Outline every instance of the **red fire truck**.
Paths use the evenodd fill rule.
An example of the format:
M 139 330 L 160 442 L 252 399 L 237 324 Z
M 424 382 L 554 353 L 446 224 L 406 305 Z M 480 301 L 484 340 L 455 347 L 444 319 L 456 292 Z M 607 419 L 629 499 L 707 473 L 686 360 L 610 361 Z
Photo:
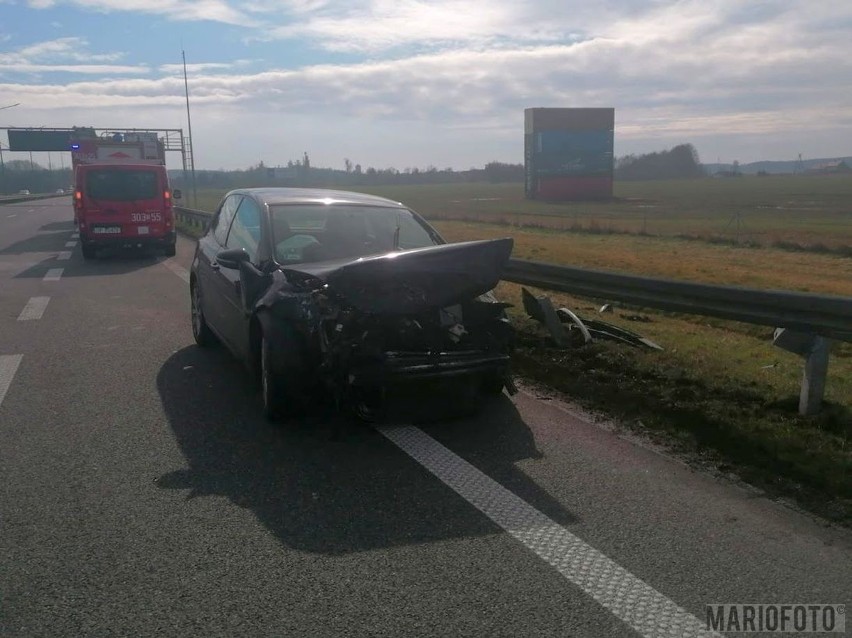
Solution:
M 167 256 L 174 256 L 176 238 L 172 205 L 172 193 L 166 172 L 164 145 L 153 132 L 115 134 L 107 137 L 82 138 L 71 142 L 71 153 L 75 176 L 74 201 L 74 220 L 79 229 L 84 259 L 94 259 L 101 247 L 129 248 L 160 247 Z M 173 197 L 181 197 L 177 190 Z

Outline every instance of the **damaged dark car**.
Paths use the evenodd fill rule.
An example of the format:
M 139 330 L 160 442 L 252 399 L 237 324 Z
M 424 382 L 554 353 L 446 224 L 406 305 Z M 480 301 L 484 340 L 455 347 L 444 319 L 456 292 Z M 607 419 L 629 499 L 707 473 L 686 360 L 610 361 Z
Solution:
M 265 415 L 273 421 L 300 415 L 312 401 L 329 401 L 365 420 L 379 420 L 390 398 L 407 388 L 460 392 L 474 402 L 513 388 L 509 367 L 513 333 L 503 305 L 492 294 L 512 251 L 512 239 L 446 243 L 424 219 L 400 203 L 366 194 L 315 189 L 261 188 L 230 191 L 221 202 L 205 235 L 198 240 L 190 277 L 193 336 L 201 347 L 220 340 L 259 377 Z

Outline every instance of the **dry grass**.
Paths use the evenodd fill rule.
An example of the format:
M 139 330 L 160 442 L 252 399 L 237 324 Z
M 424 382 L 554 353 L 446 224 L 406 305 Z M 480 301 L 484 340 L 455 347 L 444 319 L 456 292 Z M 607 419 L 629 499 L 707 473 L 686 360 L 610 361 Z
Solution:
M 623 235 L 592 235 L 462 222 L 440 221 L 433 223 L 445 237 L 454 241 L 491 237 L 513 237 L 515 241 L 513 257 L 517 258 L 702 282 L 761 288 L 785 289 L 852 296 L 852 259 L 829 255 L 790 252 L 776 249 L 756 249 L 696 242 L 674 238 L 657 238 Z

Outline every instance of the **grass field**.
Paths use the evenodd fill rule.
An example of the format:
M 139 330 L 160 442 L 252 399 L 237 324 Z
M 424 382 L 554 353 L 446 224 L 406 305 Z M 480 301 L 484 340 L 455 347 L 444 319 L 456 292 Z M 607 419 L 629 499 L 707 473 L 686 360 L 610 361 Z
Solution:
M 522 333 L 514 364 L 522 375 L 565 392 L 587 407 L 607 413 L 632 429 L 641 430 L 722 471 L 733 471 L 772 492 L 789 496 L 831 518 L 852 522 L 852 344 L 834 344 L 829 370 L 825 410 L 816 418 L 802 418 L 795 413 L 803 366 L 800 358 L 771 346 L 771 329 L 701 317 L 623 308 L 603 318 L 643 334 L 664 346 L 664 352 L 645 352 L 605 342 L 568 350 L 554 348 L 541 328 L 523 315 L 519 286 L 502 283 L 498 295 L 516 305 L 510 313 Z M 679 279 L 852 296 L 852 259 L 843 255 L 843 247 L 852 246 L 852 179 L 836 177 L 755 178 L 619 184 L 617 202 L 550 204 L 524 201 L 520 184 L 469 184 L 374 188 L 369 191 L 404 202 L 431 220 L 449 241 L 509 236 L 515 239 L 514 257 Z M 549 293 L 556 302 L 589 317 L 602 302 Z M 740 214 L 740 242 L 719 243 L 722 232 L 735 232 L 736 215 Z M 204 193 L 198 207 L 211 210 L 222 193 Z M 818 251 L 791 252 L 793 245 L 808 246 Z M 770 247 L 784 241 L 787 249 Z
M 428 185 L 355 187 L 360 190 L 404 202 L 431 220 L 446 219 L 542 227 L 588 233 L 625 233 L 669 237 L 684 236 L 708 241 L 838 252 L 852 256 L 852 176 L 778 176 L 615 183 L 615 200 L 604 202 L 547 203 L 525 200 L 522 183 L 495 184 L 477 183 Z M 223 191 L 204 191 L 199 194 L 199 208 L 210 210 L 222 196 Z

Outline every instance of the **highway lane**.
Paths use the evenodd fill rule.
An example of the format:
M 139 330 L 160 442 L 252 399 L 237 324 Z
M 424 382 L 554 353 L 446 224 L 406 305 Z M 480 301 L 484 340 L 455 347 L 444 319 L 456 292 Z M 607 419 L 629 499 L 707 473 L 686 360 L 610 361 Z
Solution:
M 0 206 L 0 357 L 21 357 L 0 408 L 0 635 L 209 635 L 310 633 L 352 635 L 636 635 L 627 624 L 592 600 L 588 586 L 575 585 L 382 435 L 367 428 L 340 429 L 335 416 L 321 409 L 301 426 L 279 429 L 263 423 L 256 392 L 239 366 L 220 350 L 204 352 L 191 345 L 186 284 L 179 276 L 191 260 L 191 242 L 182 239 L 176 259 L 121 257 L 84 264 L 76 246 L 69 260 L 58 260 L 73 232 L 67 199 L 56 199 L 9 219 Z M 706 476 L 586 421 L 558 399 L 528 389 L 511 400 L 505 396 L 476 419 L 423 425 L 421 431 L 543 514 L 587 548 L 593 547 L 649 586 L 653 604 L 668 599 L 701 619 L 707 602 L 843 602 L 851 589 L 849 533 L 830 529 L 748 491 Z M 30 299 L 50 297 L 41 319 L 18 320 Z M 63 268 L 59 280 L 44 282 L 46 272 Z

